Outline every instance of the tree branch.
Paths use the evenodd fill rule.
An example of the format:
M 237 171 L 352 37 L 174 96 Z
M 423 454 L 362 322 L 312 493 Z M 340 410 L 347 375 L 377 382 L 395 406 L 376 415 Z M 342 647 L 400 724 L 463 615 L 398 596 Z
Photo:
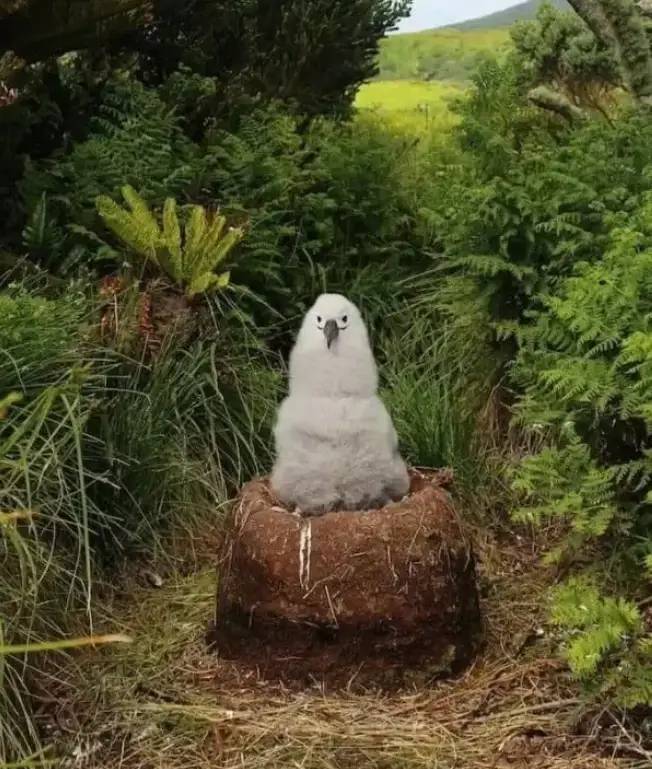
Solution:
M 637 0 L 637 6 L 642 16 L 649 18 L 652 18 L 652 0 Z
M 585 113 L 579 108 L 573 104 L 564 95 L 545 86 L 540 86 L 531 90 L 528 94 L 528 98 L 531 103 L 538 107 L 555 113 L 570 122 L 585 118 Z

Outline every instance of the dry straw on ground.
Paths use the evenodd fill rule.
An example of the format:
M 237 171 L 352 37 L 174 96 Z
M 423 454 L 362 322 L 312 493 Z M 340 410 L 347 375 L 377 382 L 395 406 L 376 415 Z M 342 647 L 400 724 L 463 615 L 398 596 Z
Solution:
M 544 625 L 544 589 L 551 576 L 540 566 L 534 543 L 510 539 L 478 541 L 488 638 L 485 650 L 460 679 L 442 682 L 421 681 L 417 671 L 412 689 L 393 694 L 357 691 L 354 675 L 347 692 L 324 692 L 317 680 L 310 691 L 290 691 L 277 684 L 261 681 L 255 672 L 219 661 L 206 651 L 202 636 L 214 602 L 214 572 L 206 563 L 182 577 L 182 569 L 170 569 L 160 590 L 136 580 L 125 587 L 123 599 L 117 596 L 105 625 L 134 637 L 135 644 L 76 657 L 76 668 L 54 672 L 43 705 L 43 717 L 63 755 L 63 765 L 103 769 L 243 769 L 363 769 L 500 769 L 530 767 L 541 769 L 641 769 L 652 765 L 652 754 L 639 744 L 628 726 L 611 714 L 588 709 L 553 653 L 555 642 Z

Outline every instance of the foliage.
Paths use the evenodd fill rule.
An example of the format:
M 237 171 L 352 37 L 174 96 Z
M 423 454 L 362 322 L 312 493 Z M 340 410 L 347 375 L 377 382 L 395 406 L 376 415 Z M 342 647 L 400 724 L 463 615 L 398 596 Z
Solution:
M 605 255 L 594 263 L 578 262 L 572 274 L 559 283 L 519 333 L 520 345 L 513 376 L 522 393 L 515 412 L 527 428 L 547 431 L 556 443 L 525 459 L 517 469 L 513 488 L 523 496 L 524 505 L 515 515 L 538 523 L 559 516 L 567 521 L 571 532 L 561 552 L 577 554 L 589 544 L 616 540 L 621 551 L 621 578 L 630 570 L 629 579 L 644 567 L 644 559 L 652 550 L 650 503 L 652 486 L 649 435 L 652 413 L 652 395 L 650 374 L 649 299 L 652 282 L 652 208 L 647 197 L 630 221 L 616 220 Z M 571 598 L 578 600 L 573 583 L 559 594 L 553 610 L 566 626 L 585 627 L 584 639 L 572 641 L 568 655 L 572 670 L 583 678 L 594 678 L 607 688 L 616 684 L 621 668 L 628 671 L 628 682 L 619 680 L 616 696 L 631 702 L 651 704 L 649 645 L 634 602 L 592 597 L 583 624 L 571 610 Z M 643 640 L 621 660 L 621 637 L 632 633 Z
M 406 320 L 381 338 L 379 345 L 382 377 L 382 395 L 388 407 L 400 438 L 402 452 L 409 463 L 415 466 L 434 468 L 453 468 L 458 489 L 475 494 L 489 481 L 488 447 L 492 436 L 480 427 L 490 397 L 491 379 L 483 376 L 486 371 L 475 370 L 471 373 L 477 352 L 476 346 L 458 349 L 455 336 L 430 316 L 411 313 L 405 308 L 401 314 Z
M 570 4 L 583 19 L 599 41 L 608 49 L 615 58 L 621 82 L 635 100 L 643 104 L 650 104 L 652 99 L 652 54 L 645 17 L 644 3 L 640 4 L 634 0 L 569 0 Z
M 202 206 L 192 206 L 188 214 L 183 237 L 174 199 L 168 197 L 164 204 L 161 227 L 145 202 L 128 184 L 121 192 L 130 210 L 125 210 L 108 197 L 100 195 L 97 200 L 98 211 L 105 225 L 132 251 L 147 262 L 153 263 L 176 284 L 184 288 L 188 298 L 220 288 L 225 288 L 229 283 L 230 275 L 227 271 L 216 275 L 215 270 L 221 265 L 244 235 L 241 228 L 226 228 L 226 218 L 218 214 L 210 216 Z
M 163 1 L 157 3 L 153 21 L 144 32 L 133 35 L 125 41 L 129 49 L 138 51 L 144 79 L 150 83 L 159 83 L 183 64 L 202 75 L 217 78 L 219 98 L 231 103 L 252 99 L 277 100 L 294 105 L 302 115 L 339 115 L 347 113 L 359 85 L 375 75 L 378 41 L 407 14 L 410 6 L 410 0 L 283 0 L 263 7 L 254 0 L 185 0 L 181 2 Z
M 136 187 L 147 202 L 154 205 L 161 205 L 167 196 L 177 197 L 196 188 L 199 182 L 198 150 L 180 128 L 179 119 L 154 90 L 147 89 L 136 82 L 129 80 L 112 82 L 105 88 L 97 115 L 92 122 L 92 130 L 86 140 L 75 144 L 70 154 L 60 153 L 29 168 L 20 186 L 28 211 L 35 212 L 46 192 L 51 203 L 57 202 L 63 221 L 92 228 L 95 221 L 95 199 L 102 194 L 117 197 L 125 183 Z
M 0 45 L 3 50 L 9 48 L 28 61 L 37 61 L 75 49 L 97 46 L 113 35 L 146 24 L 150 4 L 143 0 L 114 0 L 63 2 L 51 2 L 45 7 L 36 0 L 15 0 L 0 9 Z
M 213 335 L 185 350 L 170 347 L 151 367 L 125 359 L 98 345 L 91 304 L 84 294 L 73 292 L 64 297 L 45 299 L 18 288 L 0 298 L 0 391 L 23 395 L 2 403 L 3 422 L 0 426 L 0 510 L 19 513 L 0 525 L 3 566 L 0 576 L 0 621 L 4 645 L 30 644 L 69 632 L 76 609 L 84 609 L 90 624 L 94 605 L 94 589 L 103 569 L 118 567 L 127 553 L 149 548 L 175 522 L 188 526 L 198 515 L 214 514 L 233 488 L 269 463 L 270 427 L 278 389 L 278 376 L 247 343 L 247 338 L 235 328 L 223 331 L 220 341 Z M 0 691 L 0 758 L 30 753 L 39 739 L 26 720 L 35 662 L 28 669 L 21 654 L 2 660 L 4 685 Z
M 583 21 L 574 13 L 563 13 L 544 3 L 539 9 L 536 20 L 515 25 L 511 32 L 521 75 L 531 85 L 549 84 L 562 93 L 576 105 L 602 110 L 608 105 L 611 93 L 621 82 L 616 59 L 613 51 L 597 39 Z
M 412 180 L 406 178 L 405 170 L 412 162 L 416 148 L 412 138 L 369 117 L 341 127 L 327 122 L 316 123 L 308 132 L 303 132 L 296 119 L 273 109 L 256 111 L 241 120 L 237 129 L 213 131 L 208 137 L 206 150 L 211 199 L 224 201 L 222 212 L 235 222 L 247 220 L 247 236 L 241 246 L 241 256 L 233 270 L 233 280 L 247 286 L 266 301 L 251 307 L 261 325 L 273 322 L 275 326 L 302 313 L 321 290 L 342 290 L 364 306 L 373 324 L 408 291 L 400 282 L 427 263 L 412 230 Z
M 468 155 L 466 166 L 451 168 L 446 195 L 434 194 L 434 205 L 425 200 L 421 213 L 448 254 L 444 265 L 445 289 L 439 294 L 449 316 L 465 316 L 469 301 L 484 313 L 499 339 L 509 339 L 531 308 L 538 308 L 542 296 L 553 290 L 560 280 L 571 273 L 577 261 L 593 262 L 601 257 L 615 222 L 635 209 L 650 185 L 649 172 L 652 156 L 649 151 L 650 123 L 641 113 L 625 113 L 614 127 L 595 121 L 572 130 L 557 125 L 547 126 L 547 118 L 519 104 L 519 89 L 507 91 L 499 68 L 489 70 L 490 77 L 479 82 L 462 112 L 461 139 Z M 497 106 L 487 121 L 483 117 L 495 102 Z
M 628 706 L 650 702 L 649 628 L 641 604 L 652 559 L 651 376 L 649 326 L 652 267 L 652 122 L 636 105 L 609 105 L 607 120 L 585 113 L 577 120 L 534 108 L 531 86 L 555 87 L 575 104 L 602 103 L 605 81 L 614 84 L 612 48 L 578 19 L 544 9 L 535 23 L 516 28 L 510 50 L 506 31 L 462 32 L 447 30 L 383 40 L 380 65 L 395 81 L 371 83 L 359 91 L 355 120 L 346 121 L 359 84 L 375 75 L 378 40 L 405 12 L 407 4 L 388 0 L 283 0 L 273 5 L 246 0 L 156 1 L 147 32 L 122 35 L 109 46 L 25 67 L 10 102 L 0 107 L 3 244 L 12 275 L 2 276 L 0 305 L 0 514 L 2 646 L 20 647 L 90 630 L 71 624 L 80 608 L 88 624 L 98 608 L 96 581 L 134 553 L 149 555 L 165 531 L 212 516 L 243 479 L 265 471 L 270 462 L 271 428 L 289 345 L 299 317 L 320 291 L 342 291 L 363 309 L 381 365 L 382 392 L 395 418 L 403 450 L 412 463 L 453 466 L 462 492 L 498 509 L 495 459 L 516 448 L 511 477 L 515 521 L 540 527 L 553 520 L 560 544 L 548 556 L 572 575 L 553 597 L 552 616 L 572 672 L 595 694 Z M 34 671 L 22 655 L 1 655 L 0 761 L 29 754 L 39 737 L 26 718 Z M 122 334 L 147 333 L 170 318 L 170 341 L 150 355 L 146 346 L 123 344 Z M 428 103 L 438 117 L 427 126 L 415 109 Z M 502 420 L 507 406 L 515 419 L 509 438 Z M 182 332 L 183 316 L 193 310 L 193 332 Z M 416 77 L 444 77 L 448 82 L 409 82 Z M 128 208 L 115 204 L 122 190 Z
M 652 703 L 652 636 L 645 631 L 645 623 L 636 605 L 621 598 L 603 597 L 598 588 L 587 579 L 573 578 L 555 591 L 552 621 L 568 634 L 564 652 L 573 673 L 588 685 L 589 689 L 605 698 L 612 698 L 625 708 L 631 709 Z
M 585 63 L 588 84 L 608 49 L 591 39 L 577 20 L 560 18 L 546 9 L 537 23 L 547 22 L 547 33 L 536 38 L 533 27 L 521 27 L 515 34 L 518 54 L 480 65 L 468 97 L 459 103 L 458 154 L 447 157 L 436 149 L 431 159 L 436 177 L 420 197 L 419 217 L 434 249 L 443 252 L 434 266 L 440 282 L 430 284 L 421 299 L 442 318 L 459 344 L 476 344 L 480 358 L 489 343 L 513 398 L 514 428 L 521 431 L 524 446 L 514 460 L 512 490 L 518 500 L 512 512 L 514 520 L 541 526 L 556 522 L 565 535 L 547 556 L 565 571 L 597 573 L 596 587 L 584 596 L 590 605 L 587 619 L 581 591 L 573 581 L 553 597 L 553 617 L 563 629 L 569 665 L 594 695 L 626 705 L 650 704 L 649 628 L 638 606 L 647 591 L 644 572 L 652 551 L 650 503 L 650 370 L 647 361 L 650 278 L 651 188 L 650 122 L 648 111 L 627 106 L 611 109 L 607 119 L 586 117 L 577 123 L 532 108 L 528 90 L 538 78 L 551 78 L 561 88 L 563 75 L 571 76 L 572 98 L 589 98 L 576 90 Z

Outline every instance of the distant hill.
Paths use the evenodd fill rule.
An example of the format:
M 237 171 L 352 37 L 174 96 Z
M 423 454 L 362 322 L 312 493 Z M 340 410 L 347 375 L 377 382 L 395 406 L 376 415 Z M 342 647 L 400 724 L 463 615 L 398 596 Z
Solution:
M 475 69 L 480 56 L 489 53 L 496 53 L 507 48 L 509 41 L 509 31 L 503 28 L 470 30 L 448 29 L 441 28 L 422 32 L 393 35 L 381 41 L 379 61 L 379 80 L 435 80 L 461 83 L 468 80 Z
M 482 56 L 488 53 L 499 55 L 508 49 L 510 40 L 509 27 L 516 21 L 534 19 L 544 0 L 530 0 L 499 12 L 453 25 L 420 32 L 392 35 L 381 41 L 379 60 L 379 80 L 389 81 L 400 80 L 440 81 L 452 83 L 463 83 L 468 81 Z M 567 0 L 549 0 L 555 7 L 565 10 L 572 10 Z
M 449 26 L 461 30 L 468 30 L 491 29 L 508 27 L 517 21 L 535 19 L 539 7 L 543 4 L 544 0 L 530 0 L 513 6 L 504 10 L 500 11 L 481 17 Z M 571 7 L 566 0 L 549 0 L 553 6 L 563 10 L 571 10 Z

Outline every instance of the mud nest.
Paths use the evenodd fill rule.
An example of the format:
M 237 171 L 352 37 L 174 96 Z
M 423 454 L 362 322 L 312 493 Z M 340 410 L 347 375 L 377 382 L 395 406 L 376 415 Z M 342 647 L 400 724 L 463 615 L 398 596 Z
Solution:
M 411 671 L 419 670 L 418 678 L 429 678 L 458 671 L 474 657 L 482 633 L 473 553 L 441 475 L 414 473 L 408 498 L 382 509 L 357 512 L 334 512 L 318 517 L 301 517 L 283 509 L 273 497 L 266 479 L 254 481 L 243 487 L 220 558 L 217 610 L 208 638 L 222 657 L 252 665 L 262 677 L 299 681 L 317 680 L 338 685 L 353 681 L 394 686 L 413 679 Z

